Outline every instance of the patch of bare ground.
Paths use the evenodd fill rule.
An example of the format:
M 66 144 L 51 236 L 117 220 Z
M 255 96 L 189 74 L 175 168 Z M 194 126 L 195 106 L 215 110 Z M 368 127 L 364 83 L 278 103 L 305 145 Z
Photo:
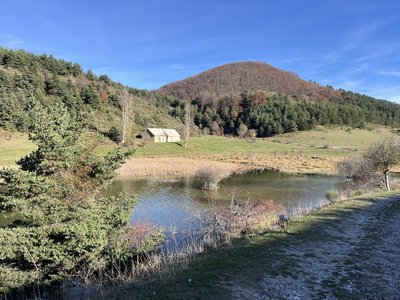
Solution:
M 330 174 L 334 173 L 336 164 L 342 158 L 293 155 L 282 155 L 270 156 L 250 154 L 235 154 L 231 155 L 215 155 L 192 157 L 134 157 L 128 160 L 118 171 L 118 178 L 122 179 L 170 177 L 194 176 L 198 169 L 205 167 L 214 168 L 223 168 L 232 173 L 241 173 L 252 170 L 259 170 L 266 169 L 275 170 L 287 173 L 321 173 Z
M 231 162 L 225 162 L 196 158 L 160 157 L 151 158 L 143 157 L 131 158 L 118 170 L 118 178 L 121 179 L 150 178 L 176 177 L 189 176 L 194 176 L 199 169 L 204 167 L 225 169 L 231 173 L 238 173 L 253 169 L 248 166 Z
M 250 154 L 244 154 L 240 154 L 224 156 L 220 156 L 216 155 L 211 157 L 212 160 L 238 163 L 252 167 L 256 169 L 268 169 L 277 170 L 286 173 L 318 173 L 331 174 L 335 172 L 336 164 L 344 158 L 332 157 L 311 156 L 296 154 L 290 154 L 284 155 L 280 154 L 274 155 L 261 155 L 249 153 Z
M 257 266 L 259 281 L 245 280 L 239 276 L 238 280 L 225 281 L 220 284 L 230 291 L 233 299 L 400 299 L 400 293 L 400 196 L 394 196 L 387 199 L 381 199 L 371 202 L 371 204 L 354 209 L 348 208 L 327 214 L 321 215 L 321 219 L 315 224 L 318 228 L 303 228 L 298 232 L 288 232 L 295 235 L 291 239 L 273 252 L 279 251 L 282 258 L 268 265 Z M 266 248 L 265 255 L 271 255 Z

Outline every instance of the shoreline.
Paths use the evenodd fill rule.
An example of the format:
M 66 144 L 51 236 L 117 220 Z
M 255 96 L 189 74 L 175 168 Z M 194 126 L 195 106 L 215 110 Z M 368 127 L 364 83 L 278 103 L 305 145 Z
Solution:
M 360 295 L 394 295 L 398 293 L 393 285 L 386 286 L 387 278 L 380 276 L 367 268 L 372 264 L 377 267 L 382 267 L 382 260 L 385 259 L 384 267 L 389 271 L 392 265 L 388 263 L 394 259 L 392 250 L 397 248 L 383 232 L 389 232 L 395 237 L 400 236 L 395 229 L 400 223 L 399 189 L 398 191 L 376 193 L 332 203 L 310 212 L 290 219 L 289 223 L 284 229 L 276 231 L 268 231 L 251 240 L 239 239 L 229 246 L 213 250 L 199 256 L 185 265 L 180 272 L 175 271 L 155 277 L 150 280 L 132 283 L 124 288 L 125 300 L 134 295 L 163 299 L 172 295 L 178 295 L 184 298 L 191 298 L 195 293 L 205 299 L 225 298 L 244 299 L 256 298 L 260 299 L 272 294 L 289 296 L 300 295 L 305 298 L 310 295 L 318 296 L 321 291 L 331 296 L 345 295 L 349 296 Z M 339 273 L 342 280 L 351 283 L 354 288 L 350 288 L 346 285 L 324 285 L 328 281 L 336 282 Z M 353 267 L 366 273 L 363 280 L 353 276 Z M 121 296 L 118 290 L 112 288 L 103 294 L 106 298 L 112 294 Z M 315 276 L 321 277 L 325 280 L 314 281 Z M 364 287 L 364 280 L 371 284 Z M 381 288 L 374 288 L 377 283 Z M 399 277 L 394 275 L 392 281 Z M 359 255 L 364 259 L 358 260 Z M 342 270 L 338 273 L 334 270 Z M 217 264 L 218 268 L 213 267 Z
M 220 155 L 192 157 L 193 156 L 177 157 L 178 156 L 135 157 L 129 158 L 117 171 L 118 174 L 116 179 L 121 180 L 170 177 L 177 178 L 184 176 L 195 176 L 197 170 L 203 167 L 216 168 L 223 168 L 234 174 L 246 173 L 253 171 L 271 170 L 289 174 L 314 174 L 335 175 L 335 165 L 344 158 L 337 157 L 327 157 L 296 155 L 276 155 L 274 156 L 237 154 L 224 156 Z

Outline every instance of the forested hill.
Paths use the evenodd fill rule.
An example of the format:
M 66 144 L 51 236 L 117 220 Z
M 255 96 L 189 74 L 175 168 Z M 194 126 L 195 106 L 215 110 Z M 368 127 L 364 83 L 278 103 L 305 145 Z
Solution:
M 288 96 L 295 96 L 314 101 L 324 101 L 331 99 L 340 95 L 340 91 L 336 91 L 331 88 L 321 86 L 316 83 L 304 81 L 295 74 L 291 72 L 284 71 L 265 63 L 255 62 L 241 62 L 226 64 L 209 70 L 186 79 L 168 84 L 158 89 L 159 93 L 184 99 L 194 99 L 199 98 L 205 103 L 214 101 L 222 96 L 236 94 L 249 89 L 262 90 L 276 93 Z
M 310 130 L 316 125 L 344 125 L 362 128 L 368 123 L 372 123 L 396 127 L 400 127 L 400 105 L 388 101 L 378 100 L 368 96 L 341 90 L 335 90 L 331 87 L 323 87 L 315 83 L 304 81 L 293 73 L 280 70 L 264 63 L 248 62 L 240 62 L 220 66 L 192 77 L 166 85 L 158 90 L 161 94 L 177 97 L 183 100 L 190 100 L 194 106 L 195 113 L 194 123 L 206 132 L 213 134 L 237 134 L 242 135 L 249 134 L 261 137 L 299 130 Z M 182 110 L 178 108 L 178 114 Z
M 344 125 L 359 128 L 367 127 L 369 123 L 396 127 L 400 127 L 400 105 L 388 101 L 378 100 L 367 96 L 341 90 L 341 97 L 334 101 L 314 102 L 295 97 L 276 94 L 251 89 L 232 96 L 225 96 L 209 103 L 203 103 L 198 99 L 192 100 L 194 111 L 194 123 L 204 131 L 213 134 L 233 134 L 263 137 L 289 132 L 310 130 L 317 125 Z
M 369 122 L 400 128 L 400 105 L 391 102 L 379 100 L 366 96 L 322 86 L 302 80 L 292 73 L 279 70 L 266 64 L 249 62 L 225 65 L 180 82 L 168 85 L 157 91 L 149 91 L 129 88 L 113 81 L 106 75 L 97 76 L 91 71 L 84 72 L 78 64 L 60 60 L 48 55 L 36 55 L 20 50 L 16 51 L 0 48 L 0 129 L 26 131 L 31 123 L 29 111 L 29 98 L 34 97 L 46 106 L 52 106 L 56 102 L 62 103 L 73 113 L 78 110 L 87 110 L 92 114 L 91 127 L 101 132 L 109 131 L 112 126 L 119 127 L 121 114 L 120 95 L 125 88 L 134 99 L 133 125 L 130 129 L 131 135 L 147 127 L 172 127 L 181 130 L 185 104 L 185 100 L 191 100 L 192 104 L 194 124 L 205 133 L 220 134 L 269 136 L 286 132 L 311 129 L 316 125 L 346 125 L 362 128 Z
M 23 131 L 28 128 L 30 121 L 27 104 L 30 97 L 34 97 L 44 104 L 50 106 L 55 102 L 62 102 L 72 112 L 77 109 L 84 109 L 92 112 L 93 117 L 92 126 L 100 131 L 106 131 L 112 126 L 119 127 L 120 113 L 120 97 L 122 89 L 127 89 L 134 99 L 134 110 L 133 114 L 134 122 L 132 132 L 139 130 L 144 127 L 174 127 L 180 129 L 181 121 L 168 114 L 171 109 L 168 98 L 157 93 L 126 87 L 113 81 L 106 75 L 97 76 L 91 71 L 84 72 L 79 64 L 67 62 L 48 55 L 35 55 L 22 50 L 11 50 L 0 48 L 0 128 Z

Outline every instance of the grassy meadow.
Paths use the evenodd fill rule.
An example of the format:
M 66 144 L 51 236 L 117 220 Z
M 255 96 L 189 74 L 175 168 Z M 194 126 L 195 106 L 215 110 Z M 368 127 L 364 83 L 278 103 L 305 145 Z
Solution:
M 161 157 L 165 156 L 188 157 L 217 157 L 241 155 L 248 157 L 252 155 L 262 156 L 291 155 L 316 156 L 323 157 L 345 157 L 356 156 L 360 154 L 373 142 L 385 136 L 389 136 L 391 132 L 390 128 L 378 127 L 368 130 L 364 129 L 334 128 L 319 127 L 314 130 L 301 132 L 289 133 L 253 141 L 230 137 L 212 136 L 192 137 L 189 142 L 187 150 L 183 146 L 183 142 L 173 143 L 145 143 L 139 146 L 134 157 Z M 28 139 L 28 134 L 0 132 L 0 167 L 11 167 L 16 165 L 15 161 L 21 157 L 31 152 L 35 147 Z M 98 147 L 97 153 L 103 155 L 109 151 L 115 146 L 108 143 Z
M 277 136 L 249 141 L 245 139 L 215 136 L 194 137 L 190 139 L 187 150 L 183 148 L 183 142 L 177 143 L 169 143 L 161 144 L 149 143 L 137 149 L 136 156 L 169 156 L 174 155 L 181 156 L 233 154 L 237 153 L 246 154 L 260 154 L 268 155 L 283 154 L 287 155 L 292 153 L 297 154 L 325 156 L 350 156 L 359 154 L 371 143 L 385 136 L 389 136 L 391 132 L 389 128 L 381 127 L 369 130 L 365 130 L 342 128 L 330 128 L 320 127 L 311 131 L 307 131 L 283 134 Z
M 0 167 L 11 167 L 16 166 L 15 161 L 31 152 L 36 148 L 34 144 L 28 140 L 28 135 L 23 133 L 13 133 L 5 132 L 0 130 Z

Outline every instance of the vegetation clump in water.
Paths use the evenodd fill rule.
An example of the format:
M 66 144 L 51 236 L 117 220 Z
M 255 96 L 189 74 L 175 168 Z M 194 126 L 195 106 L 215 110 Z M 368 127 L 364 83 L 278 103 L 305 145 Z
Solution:
M 231 174 L 230 171 L 222 167 L 215 167 L 211 168 L 207 167 L 201 167 L 196 173 L 196 178 L 200 181 L 202 190 L 217 190 L 219 186 L 220 181 L 225 178 L 227 177 Z

